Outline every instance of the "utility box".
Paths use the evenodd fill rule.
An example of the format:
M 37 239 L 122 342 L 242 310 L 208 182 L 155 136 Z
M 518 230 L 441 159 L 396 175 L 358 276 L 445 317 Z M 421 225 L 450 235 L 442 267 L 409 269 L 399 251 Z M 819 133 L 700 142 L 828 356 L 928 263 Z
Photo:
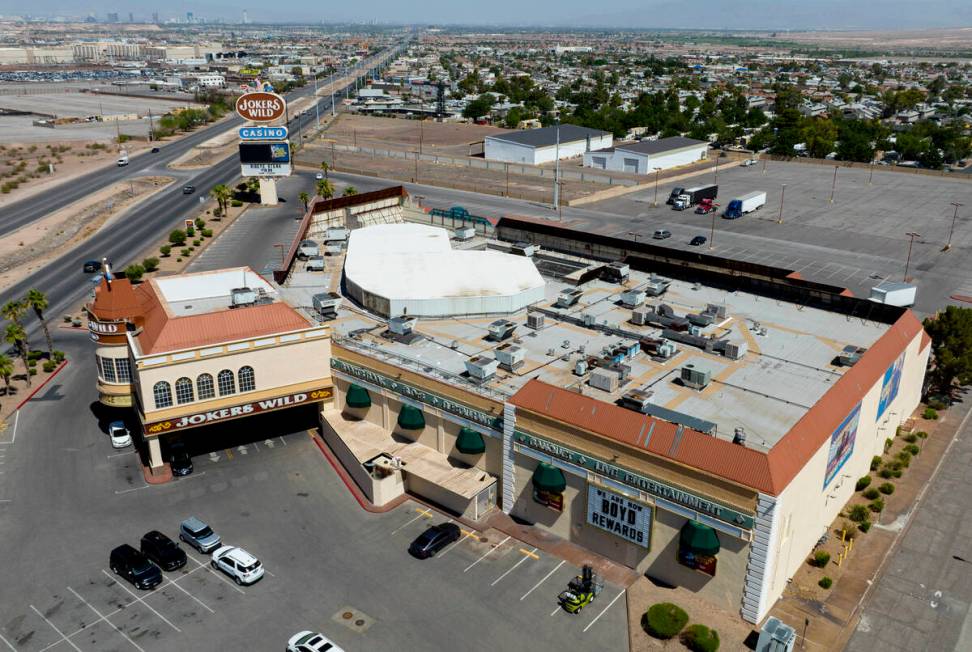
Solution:
M 527 327 L 536 330 L 541 330 L 544 326 L 544 318 L 545 316 L 541 313 L 529 313 L 527 316 Z
M 474 238 L 476 234 L 475 228 L 471 226 L 463 226 L 455 229 L 453 233 L 454 239 L 458 241 L 468 241 Z
M 465 361 L 465 368 L 470 377 L 480 381 L 484 381 L 492 378 L 495 374 L 499 364 L 497 360 L 483 356 L 478 356 Z
M 588 384 L 592 387 L 608 392 L 613 392 L 617 390 L 620 383 L 619 374 L 613 370 L 600 368 L 592 372 L 588 380 Z
M 775 617 L 770 617 L 760 631 L 756 647 L 756 652 L 792 652 L 795 648 L 797 636 L 794 628 L 784 623 Z
M 646 296 L 645 290 L 637 289 L 630 289 L 621 293 L 620 298 L 621 303 L 624 307 L 631 308 L 635 308 L 642 305 L 644 303 Z
M 525 363 L 525 356 L 526 350 L 522 347 L 511 343 L 507 343 L 498 347 L 494 352 L 500 367 L 510 371 L 514 371 Z
M 681 368 L 680 375 L 681 382 L 684 386 L 699 390 L 706 388 L 711 380 L 711 371 L 697 367 L 691 363 Z
M 555 303 L 555 307 L 562 308 L 567 308 L 577 304 L 583 294 L 582 290 L 578 289 L 566 289 L 561 291 Z
M 645 325 L 648 323 L 649 315 L 654 313 L 650 308 L 640 308 L 632 311 L 631 322 L 636 325 Z
M 413 317 L 399 316 L 389 320 L 388 325 L 391 332 L 397 335 L 409 335 L 413 332 L 417 319 Z
M 501 341 L 511 336 L 516 327 L 514 323 L 508 320 L 497 320 L 489 324 L 488 329 L 489 337 L 495 341 Z

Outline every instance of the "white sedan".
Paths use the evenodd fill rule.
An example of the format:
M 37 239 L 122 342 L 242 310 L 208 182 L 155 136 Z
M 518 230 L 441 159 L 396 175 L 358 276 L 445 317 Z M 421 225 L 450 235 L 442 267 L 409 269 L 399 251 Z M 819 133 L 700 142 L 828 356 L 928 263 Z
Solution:
M 321 634 L 307 630 L 296 634 L 288 641 L 287 652 L 344 652 L 341 648 Z
M 324 176 L 322 172 L 318 172 L 315 176 L 316 180 L 320 180 L 324 179 Z
M 114 421 L 109 424 L 108 431 L 111 441 L 112 447 L 117 449 L 126 447 L 132 444 L 132 439 L 127 429 L 122 421 Z

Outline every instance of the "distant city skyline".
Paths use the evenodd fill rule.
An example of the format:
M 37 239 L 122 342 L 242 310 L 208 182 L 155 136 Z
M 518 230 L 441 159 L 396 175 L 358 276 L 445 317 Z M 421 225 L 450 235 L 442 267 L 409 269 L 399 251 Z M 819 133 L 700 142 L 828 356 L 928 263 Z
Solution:
M 745 3 L 728 3 L 723 0 L 612 0 L 596 5 L 578 0 L 541 0 L 526 4 L 512 0 L 496 0 L 485 5 L 444 0 L 431 0 L 418 6 L 394 0 L 373 0 L 365 3 L 331 4 L 324 6 L 312 0 L 291 0 L 271 7 L 215 0 L 196 2 L 177 2 L 97 0 L 79 3 L 71 0 L 36 0 L 30 4 L 30 13 L 4 0 L 0 4 L 0 15 L 12 16 L 28 13 L 33 17 L 76 16 L 81 18 L 90 15 L 105 21 L 109 13 L 127 17 L 131 13 L 137 22 L 148 22 L 157 13 L 159 20 L 185 20 L 188 12 L 201 21 L 243 22 L 243 12 L 247 12 L 249 22 L 376 22 L 386 24 L 421 24 L 584 28 L 615 27 L 642 29 L 720 29 L 801 30 L 901 29 L 972 26 L 972 4 L 966 0 L 934 0 L 923 2 L 908 0 L 806 0 L 750 0 Z

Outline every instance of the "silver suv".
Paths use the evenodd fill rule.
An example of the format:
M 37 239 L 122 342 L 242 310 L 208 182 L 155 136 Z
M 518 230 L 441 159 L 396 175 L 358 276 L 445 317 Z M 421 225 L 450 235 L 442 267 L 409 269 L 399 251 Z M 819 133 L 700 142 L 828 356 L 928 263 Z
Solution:
M 207 553 L 221 545 L 221 538 L 205 523 L 193 516 L 181 522 L 179 538 L 184 542 L 192 546 L 202 553 Z

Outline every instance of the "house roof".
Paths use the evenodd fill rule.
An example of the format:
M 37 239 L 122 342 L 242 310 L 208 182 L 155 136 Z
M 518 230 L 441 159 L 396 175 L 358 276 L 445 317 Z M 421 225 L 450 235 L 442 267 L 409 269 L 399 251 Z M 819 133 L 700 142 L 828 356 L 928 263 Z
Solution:
M 707 147 L 708 143 L 699 140 L 678 136 L 649 141 L 649 140 L 638 141 L 627 143 L 619 143 L 614 146 L 614 150 L 624 151 L 642 154 L 654 155 L 676 150 L 692 147 Z
M 535 129 L 518 131 L 488 136 L 487 139 L 498 140 L 533 147 L 544 147 L 556 145 L 558 137 L 558 126 L 551 126 Z M 559 128 L 559 143 L 564 144 L 587 139 L 588 137 L 595 138 L 610 135 L 609 132 L 568 124 L 561 124 Z
M 102 277 L 101 283 L 95 288 L 95 297 L 90 306 L 90 311 L 97 319 L 105 321 L 118 321 L 127 319 L 141 311 L 141 301 L 130 281 L 124 278 L 114 279 L 110 283 Z

